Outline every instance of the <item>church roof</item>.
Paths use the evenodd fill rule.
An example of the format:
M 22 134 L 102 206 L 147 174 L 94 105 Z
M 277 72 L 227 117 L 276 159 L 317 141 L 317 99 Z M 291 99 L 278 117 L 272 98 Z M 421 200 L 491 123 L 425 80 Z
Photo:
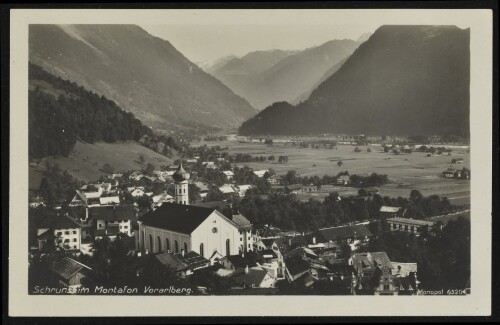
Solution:
M 189 179 L 190 178 L 190 174 L 183 168 L 182 163 L 181 163 L 178 168 L 173 175 L 173 179 L 177 182 L 181 182 Z
M 186 205 L 174 203 L 163 203 L 162 205 L 153 211 L 146 213 L 141 220 L 144 225 L 165 229 L 181 233 L 188 234 L 192 233 L 195 229 L 213 213 L 215 209 L 201 207 L 190 205 Z

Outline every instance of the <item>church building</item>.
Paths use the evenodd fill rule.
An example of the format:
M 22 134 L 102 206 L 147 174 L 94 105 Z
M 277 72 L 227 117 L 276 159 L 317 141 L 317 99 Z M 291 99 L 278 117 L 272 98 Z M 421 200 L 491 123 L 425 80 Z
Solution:
M 150 253 L 169 252 L 182 254 L 193 251 L 208 259 L 216 252 L 224 256 L 238 254 L 241 246 L 240 232 L 238 224 L 226 217 L 216 209 L 189 205 L 188 182 L 190 176 L 188 172 L 184 170 L 181 164 L 173 175 L 175 183 L 175 203 L 164 203 L 153 211 L 148 212 L 138 221 L 139 229 L 136 244 L 137 250 Z

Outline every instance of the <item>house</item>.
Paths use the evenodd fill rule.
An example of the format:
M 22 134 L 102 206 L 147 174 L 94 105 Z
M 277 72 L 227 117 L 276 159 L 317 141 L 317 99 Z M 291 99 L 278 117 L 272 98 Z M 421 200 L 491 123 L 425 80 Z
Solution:
M 234 187 L 236 191 L 240 197 L 244 197 L 246 192 L 247 191 L 252 188 L 252 185 L 239 185 Z
M 186 164 L 196 164 L 198 160 L 196 159 L 187 159 L 186 162 Z
M 318 229 L 316 233 L 317 241 L 319 243 L 324 243 L 329 242 L 339 244 L 346 243 L 350 245 L 352 250 L 356 250 L 357 246 L 365 242 L 374 235 L 372 233 L 365 225 L 347 225 L 345 226 L 333 227 Z
M 100 197 L 99 200 L 100 205 L 118 205 L 120 204 L 120 200 L 119 196 L 111 196 L 107 197 Z
M 224 170 L 226 171 L 222 171 L 222 173 L 228 181 L 232 180 L 234 176 L 234 173 L 230 170 Z
M 431 231 L 434 225 L 434 222 L 423 220 L 414 219 L 408 218 L 388 218 L 387 221 L 390 231 L 402 231 L 415 234 L 417 236 L 421 235 L 425 231 Z
M 281 185 L 283 181 L 283 177 L 278 175 L 273 175 L 267 178 L 267 182 L 271 184 L 272 185 Z
M 263 258 L 255 252 L 250 252 L 248 253 L 241 253 L 237 255 L 231 255 L 223 257 L 220 261 L 220 263 L 225 269 L 233 272 L 241 270 L 247 267 L 254 267 L 259 265 L 259 263 L 263 262 Z
M 257 177 L 262 178 L 264 177 L 266 173 L 270 173 L 269 172 L 268 170 L 255 170 L 254 172 L 253 170 L 253 175 L 254 173 Z
M 219 191 L 223 194 L 228 195 L 232 194 L 236 194 L 238 192 L 232 184 L 225 184 L 220 187 L 219 186 Z
M 129 179 L 132 180 L 138 181 L 145 175 L 142 172 L 138 171 L 134 171 L 129 175 Z
M 59 287 L 64 288 L 68 288 L 68 292 L 74 291 L 78 288 L 82 287 L 82 281 L 90 275 L 94 271 L 90 267 L 69 257 L 65 257 L 60 260 L 56 262 L 52 265 L 51 269 L 53 276 L 54 281 Z
M 366 253 L 353 253 L 351 257 L 348 260 L 348 265 L 351 265 L 355 269 L 357 274 L 370 274 L 374 272 L 377 267 L 382 267 L 391 270 L 394 268 L 386 252 L 368 252 Z
M 451 168 L 447 169 L 448 170 L 442 172 L 442 177 L 447 178 L 454 178 L 455 176 L 455 170 L 452 168 Z
M 292 282 L 296 280 L 305 274 L 308 274 L 310 271 L 310 264 L 301 257 L 300 256 L 296 256 L 285 260 L 285 265 L 286 279 L 290 282 Z
M 137 250 L 155 253 L 164 251 L 176 253 L 194 251 L 204 258 L 210 257 L 216 251 L 223 256 L 231 255 L 239 251 L 240 243 L 240 237 L 239 226 L 234 222 L 215 209 L 189 205 L 188 180 L 191 176 L 183 169 L 181 164 L 173 176 L 175 183 L 175 203 L 164 203 L 158 208 L 143 215 L 139 222 L 139 229 L 136 244 Z
M 136 197 L 141 197 L 145 195 L 146 195 L 145 188 L 141 186 L 137 187 L 134 187 L 133 190 L 129 191 L 129 192 L 132 196 L 138 198 Z
M 369 196 L 373 196 L 371 195 L 377 194 L 379 193 L 379 189 L 376 187 L 365 187 L 367 188 L 363 188 L 363 189 L 366 193 Z
M 42 250 L 47 247 L 55 245 L 61 247 L 65 250 L 72 251 L 79 251 L 81 243 L 81 224 L 71 217 L 66 214 L 62 215 L 49 215 L 38 225 L 36 231 L 39 250 Z
M 452 163 L 457 164 L 461 164 L 465 161 L 464 160 L 463 158 L 455 158 L 457 159 L 452 159 Z
M 258 267 L 254 268 L 245 267 L 245 269 L 236 272 L 232 274 L 230 278 L 236 286 L 234 287 L 243 288 L 270 288 L 274 287 L 276 280 L 267 270 Z
M 289 185 L 285 188 L 287 188 L 289 193 L 292 194 L 300 194 L 302 191 L 302 185 L 300 184 L 291 184 L 293 185 Z
M 81 187 L 81 190 L 87 199 L 97 198 L 101 197 L 104 191 L 105 187 L 106 186 L 102 186 L 99 184 L 96 185 L 92 184 L 86 184 Z
M 152 197 L 153 205 L 155 208 L 160 206 L 164 203 L 173 203 L 174 201 L 174 197 L 165 192 L 160 194 L 159 194 Z
M 254 242 L 253 243 L 252 229 L 252 225 L 250 221 L 238 211 L 233 211 L 232 216 L 229 216 L 232 222 L 238 226 L 239 234 L 240 234 L 239 239 L 240 243 L 239 248 L 239 252 L 245 252 L 252 251 Z
M 402 217 L 403 213 L 403 209 L 401 207 L 381 206 L 380 210 L 379 208 L 380 216 L 382 217 L 389 218 L 393 218 Z
M 93 236 L 96 239 L 102 239 L 103 237 L 107 237 L 113 240 L 120 233 L 126 234 L 128 236 L 132 236 L 132 221 L 135 220 L 135 209 L 133 205 L 117 205 L 113 206 L 108 206 L 90 207 L 87 211 L 87 218 L 84 222 L 84 224 L 89 225 L 90 232 L 89 236 Z
M 207 259 L 192 251 L 188 252 L 183 252 L 180 254 L 176 254 L 168 252 L 161 252 L 153 255 L 154 257 L 159 264 L 166 266 L 175 270 L 183 278 L 192 274 L 196 270 L 208 267 L 210 266 L 210 261 Z
M 39 196 L 32 198 L 29 204 L 29 207 L 32 208 L 36 208 L 40 206 L 45 206 L 45 204 L 43 200 L 43 197 Z
M 350 176 L 348 175 L 342 175 L 338 177 L 336 182 L 338 186 L 339 185 L 346 185 L 350 184 Z
M 204 161 L 203 163 L 202 161 L 202 166 L 210 169 L 215 169 L 216 167 L 215 162 L 209 161 Z

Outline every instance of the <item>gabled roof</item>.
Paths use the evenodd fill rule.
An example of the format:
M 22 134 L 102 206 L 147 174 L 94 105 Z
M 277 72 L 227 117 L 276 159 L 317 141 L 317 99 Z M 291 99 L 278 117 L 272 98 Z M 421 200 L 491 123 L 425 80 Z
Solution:
M 52 271 L 53 271 L 65 279 L 69 279 L 79 272 L 83 269 L 91 270 L 89 267 L 68 257 L 66 257 L 55 263 L 52 267 Z
M 386 252 L 370 252 L 366 253 L 354 253 L 352 257 L 353 265 L 359 269 L 363 270 L 366 269 L 372 270 L 378 267 L 388 269 L 393 269 L 393 265 L 390 260 Z
M 202 267 L 209 265 L 209 261 L 195 252 L 191 251 L 184 254 L 184 256 L 181 254 L 176 254 L 164 252 L 160 253 L 154 255 L 157 260 L 162 264 L 170 267 L 178 271 L 189 269 L 193 270 Z
M 310 266 L 308 262 L 304 261 L 302 258 L 298 257 L 294 257 L 286 261 L 286 267 L 289 273 L 293 276 L 300 274 L 309 270 Z
M 251 223 L 246 217 L 241 214 L 233 214 L 231 218 L 231 219 L 238 227 L 243 228 L 251 228 L 252 224 Z
M 113 206 L 102 206 L 90 207 L 88 215 L 90 219 L 111 220 L 133 220 L 135 217 L 135 210 L 133 205 L 117 205 Z
M 344 226 L 328 228 L 319 229 L 318 232 L 323 239 L 327 241 L 335 241 L 342 240 L 355 237 L 368 237 L 373 235 L 369 229 L 364 225 L 354 225 L 350 226 Z
M 256 253 L 254 252 L 248 252 L 243 255 L 234 255 L 226 256 L 226 257 L 231 263 L 235 268 L 243 268 L 247 266 L 252 267 L 257 265 L 257 262 L 260 262 L 263 258 Z
M 56 230 L 61 229 L 66 229 L 79 228 L 82 226 L 76 220 L 66 215 L 61 216 L 57 215 L 49 215 L 39 224 L 38 229 L 52 229 Z
M 230 277 L 235 283 L 240 284 L 244 284 L 248 286 L 260 286 L 260 285 L 263 281 L 267 275 L 269 273 L 265 270 L 261 269 L 249 269 L 247 274 L 244 270 L 238 272 L 232 273 L 234 274 Z
M 185 205 L 174 203 L 163 203 L 160 207 L 153 211 L 148 212 L 141 218 L 144 225 L 173 231 L 185 234 L 190 234 L 204 221 L 213 213 L 215 212 L 215 209 L 200 207 L 192 205 Z

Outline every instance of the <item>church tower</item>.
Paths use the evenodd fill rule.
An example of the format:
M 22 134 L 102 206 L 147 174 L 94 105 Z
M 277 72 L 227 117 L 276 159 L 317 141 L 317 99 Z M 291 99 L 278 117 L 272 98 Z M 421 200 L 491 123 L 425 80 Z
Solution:
M 182 162 L 181 160 L 179 167 L 172 176 L 175 182 L 175 203 L 187 205 L 189 204 L 188 187 L 188 181 L 190 177 L 189 173 L 183 169 Z

